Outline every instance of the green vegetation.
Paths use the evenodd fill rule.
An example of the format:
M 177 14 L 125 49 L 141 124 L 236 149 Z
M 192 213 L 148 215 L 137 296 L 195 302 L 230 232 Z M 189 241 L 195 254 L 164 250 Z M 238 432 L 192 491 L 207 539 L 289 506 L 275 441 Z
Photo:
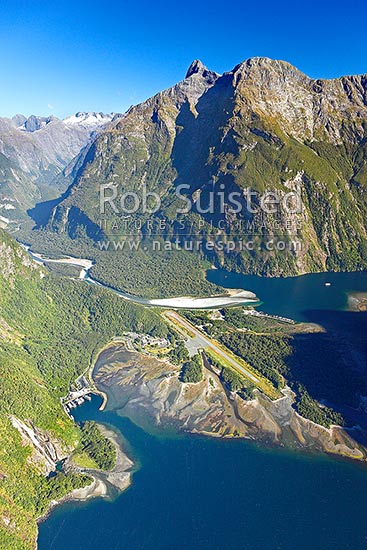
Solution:
M 72 240 L 65 235 L 46 230 L 25 232 L 22 237 L 24 241 L 32 243 L 32 250 L 39 251 L 51 257 L 62 257 L 66 255 L 92 259 L 95 263 L 90 272 L 92 277 L 108 286 L 139 296 L 150 298 L 172 297 L 186 295 L 195 295 L 204 296 L 224 292 L 222 288 L 207 281 L 205 277 L 205 271 L 210 268 L 210 263 L 203 258 L 186 251 L 173 249 L 168 251 L 153 249 L 153 243 L 148 240 L 134 245 L 127 242 L 123 249 L 114 250 L 112 238 L 109 250 L 100 250 L 99 245 L 84 235 Z M 60 264 L 49 264 L 50 270 L 59 275 L 69 275 L 78 277 L 78 271 L 72 266 L 67 266 Z
M 256 386 L 266 395 L 272 399 L 280 397 L 280 393 L 270 381 L 250 364 L 238 355 L 234 353 L 226 346 L 221 344 L 214 340 L 211 343 L 214 345 L 205 347 L 205 351 L 207 355 L 217 361 L 223 366 L 229 366 L 233 369 L 237 369 L 242 372 L 245 370 L 253 375 L 253 377 L 249 376 L 253 381 L 256 376 Z M 182 328 L 184 325 L 184 330 L 189 333 L 190 329 L 185 325 L 180 322 L 180 318 L 176 316 L 176 319 L 169 318 L 172 323 L 178 327 Z M 195 333 L 194 327 L 192 327 L 192 335 L 196 334 Z M 208 322 L 205 326 L 209 326 Z
M 82 488 L 91 484 L 93 480 L 90 476 L 83 474 L 68 473 L 67 475 L 61 472 L 57 472 L 57 474 L 48 478 L 40 477 L 38 485 L 36 488 L 36 512 L 39 517 L 47 511 L 51 500 L 60 500 L 69 494 L 72 490 Z
M 264 98 L 269 90 L 266 77 L 256 79 L 256 90 L 252 87 L 251 78 L 237 80 L 235 94 L 213 84 L 216 102 L 201 100 L 196 115 L 191 112 L 181 86 L 155 97 L 153 114 L 150 102 L 130 111 L 117 125 L 94 141 L 85 158 L 81 158 L 73 188 L 53 212 L 46 230 L 29 232 L 29 242 L 42 252 L 69 254 L 96 260 L 91 275 L 103 282 L 136 295 L 149 297 L 216 293 L 219 289 L 205 280 L 203 271 L 213 263 L 234 271 L 271 275 L 292 275 L 307 271 L 367 269 L 367 244 L 365 226 L 367 215 L 367 145 L 361 134 L 367 124 L 350 109 L 338 109 L 340 81 L 327 83 L 335 93 L 335 112 L 324 102 L 326 124 L 314 124 L 312 141 L 305 109 L 297 108 L 294 136 L 287 110 L 276 119 L 255 101 L 259 91 Z M 96 448 L 97 433 L 89 426 L 89 440 L 62 411 L 59 398 L 67 392 L 74 379 L 86 369 L 102 345 L 125 330 L 165 335 L 169 331 L 158 314 L 126 302 L 106 291 L 53 275 L 32 266 L 26 254 L 0 230 L 0 433 L 2 444 L 0 450 L 0 549 L 29 549 L 34 547 L 37 515 L 47 509 L 48 501 L 89 480 L 81 476 L 59 474 L 46 480 L 39 464 L 32 459 L 32 450 L 11 423 L 11 414 L 56 442 L 66 456 L 78 447 L 79 459 L 89 464 L 108 464 L 109 450 L 103 442 L 101 455 Z M 264 388 L 282 388 L 286 380 L 296 394 L 296 409 L 303 415 L 326 426 L 343 420 L 334 409 L 344 404 L 355 406 L 357 393 L 367 395 L 366 381 L 360 372 L 351 371 L 337 337 L 300 333 L 275 321 L 245 316 L 240 309 L 224 311 L 224 321 L 209 318 L 206 312 L 187 314 L 188 319 L 229 349 L 260 376 Z M 173 242 L 196 239 L 211 242 L 221 220 L 220 240 L 230 236 L 235 241 L 243 238 L 244 229 L 236 227 L 237 216 L 201 215 L 193 209 L 188 216 L 177 215 L 178 200 L 173 191 L 180 182 L 189 184 L 188 196 L 206 198 L 213 187 L 229 190 L 249 188 L 262 192 L 271 184 L 273 189 L 285 193 L 299 183 L 303 205 L 302 217 L 293 216 L 295 238 L 303 243 L 302 253 L 267 251 L 263 245 L 273 231 L 255 227 L 253 250 L 198 252 L 172 251 L 152 252 L 148 219 L 141 215 L 142 226 L 137 233 L 139 248 L 100 251 L 97 241 L 119 238 L 121 215 L 109 211 L 106 218 L 111 227 L 103 234 L 100 228 L 99 194 L 100 184 L 115 180 L 124 183 L 125 191 L 141 191 L 142 183 L 162 196 L 161 208 L 153 218 L 155 234 L 161 221 L 169 223 L 160 238 Z M 0 165 L 6 181 L 3 193 L 14 193 L 25 211 L 34 201 L 28 179 L 1 154 Z M 251 385 L 225 364 L 221 364 L 221 378 L 228 388 L 246 397 L 252 393 Z M 184 343 L 171 337 L 170 359 L 179 366 L 186 361 L 185 378 L 198 378 L 198 368 L 191 366 Z M 287 213 L 279 213 L 279 232 L 284 240 L 290 239 Z M 74 267 L 53 267 L 63 275 L 76 275 Z M 358 92 L 356 82 L 348 81 L 352 96 Z M 289 72 L 290 84 L 296 71 Z M 263 74 L 276 71 L 267 67 Z M 167 128 L 180 128 L 172 134 Z M 324 399 L 330 406 L 318 405 Z M 342 105 L 346 96 L 340 95 Z
M 312 420 L 316 423 L 328 428 L 333 424 L 343 426 L 345 423 L 343 416 L 329 407 L 320 407 L 318 403 L 313 399 L 302 385 L 297 385 L 297 400 L 296 404 L 297 410 L 304 417 Z
M 180 380 L 185 383 L 198 383 L 203 379 L 202 360 L 201 356 L 198 353 L 191 358 L 191 360 L 183 364 L 180 376 Z
M 146 246 L 141 246 L 138 250 L 114 251 L 102 252 L 95 250 L 96 265 L 91 268 L 91 276 L 103 283 L 136 296 L 142 296 L 146 298 L 170 297 L 186 295 L 208 295 L 217 293 L 219 289 L 216 285 L 209 283 L 205 278 L 205 270 L 211 266 L 204 261 L 199 263 L 197 257 L 187 252 L 175 250 L 167 252 L 157 252 L 152 249 L 152 244 L 147 241 Z
M 91 421 L 90 421 L 84 423 L 81 429 L 81 437 L 79 446 L 77 450 L 87 455 L 91 462 L 96 467 L 103 470 L 109 470 L 113 469 L 116 463 L 116 450 L 113 444 L 105 437 L 100 432 L 96 423 Z
M 307 326 L 295 324 L 290 325 L 272 318 L 243 315 L 243 307 L 221 310 L 225 320 L 213 320 L 207 311 L 185 312 L 185 316 L 194 324 L 202 326 L 204 331 L 210 336 L 214 336 L 237 356 L 241 358 L 274 384 L 280 390 L 286 382 L 296 394 L 295 409 L 303 416 L 328 428 L 332 424 L 345 425 L 345 420 L 342 414 L 338 412 L 338 404 L 347 404 L 352 407 L 357 407 L 357 394 L 367 392 L 367 383 L 362 374 L 355 371 L 351 373 L 345 363 L 343 348 L 343 343 L 336 337 L 322 333 L 307 332 Z M 211 350 L 206 350 L 211 363 L 221 371 L 221 378 L 230 391 L 235 391 L 246 399 L 250 397 L 252 391 L 251 384 L 219 357 L 215 356 Z M 325 400 L 330 404 L 320 406 L 319 401 Z
M 178 342 L 174 337 L 173 341 L 173 345 L 174 345 L 173 349 L 169 352 L 169 357 L 172 362 L 173 363 L 177 365 L 181 365 L 183 362 L 188 360 L 189 358 L 189 354 L 185 345 L 183 341 L 182 340 L 178 340 Z
M 227 367 L 222 367 L 220 377 L 228 389 L 233 392 L 237 392 L 243 388 L 245 383 L 244 378 L 234 370 Z
M 241 332 L 232 332 L 222 336 L 220 341 L 224 344 L 236 354 L 248 362 L 269 380 L 278 388 L 284 387 L 284 383 L 283 374 L 286 370 L 285 359 L 292 354 L 292 349 L 287 339 L 276 335 L 272 336 L 262 335 L 262 336 Z
M 358 137 L 365 121 L 353 118 L 350 111 L 324 112 L 329 124 L 322 127 L 316 123 L 311 140 L 305 108 L 298 108 L 299 122 L 294 129 L 286 113 L 276 119 L 255 103 L 259 90 L 249 87 L 245 90 L 239 80 L 239 90 L 230 101 L 224 91 L 214 85 L 221 108 L 216 110 L 202 99 L 199 117 L 192 119 L 176 90 L 161 93 L 153 113 L 151 104 L 142 105 L 139 116 L 133 108 L 114 132 L 106 132 L 94 143 L 74 182 L 73 192 L 60 203 L 49 222 L 48 229 L 67 235 L 79 246 L 81 242 L 98 261 L 92 272 L 97 278 L 133 293 L 149 295 L 210 291 L 202 276 L 203 259 L 232 270 L 269 275 L 295 275 L 301 271 L 352 270 L 367 268 L 367 242 L 364 228 L 367 206 L 365 193 L 367 148 L 365 142 Z M 143 248 L 151 248 L 151 237 L 158 235 L 169 242 L 198 240 L 211 243 L 221 221 L 220 240 L 225 240 L 226 235 L 238 242 L 243 236 L 243 229 L 238 226 L 239 216 L 222 216 L 215 207 L 215 213 L 202 215 L 194 209 L 185 216 L 176 211 L 184 205 L 174 194 L 175 187 L 181 183 L 187 184 L 189 198 L 200 192 L 200 200 L 207 203 L 211 186 L 207 183 L 214 180 L 218 186 L 224 183 L 225 193 L 234 188 L 240 190 L 248 187 L 261 193 L 269 189 L 285 194 L 298 183 L 302 197 L 303 216 L 292 216 L 294 238 L 302 242 L 302 262 L 298 262 L 297 253 L 287 249 L 279 253 L 267 250 L 264 243 L 273 232 L 272 224 L 262 235 L 261 221 L 255 215 L 249 221 L 255 223 L 252 250 L 235 250 L 223 254 L 223 250 L 153 254 Z M 140 194 L 143 178 L 147 188 L 161 195 L 161 207 L 153 217 L 138 212 L 132 221 L 137 223 L 138 230 L 125 230 L 120 215 L 111 209 L 106 213 L 104 235 L 100 229 L 99 186 L 112 178 L 126 182 L 127 190 Z M 124 233 L 133 234 L 141 245 L 140 249 L 98 253 L 95 243 L 100 240 L 119 239 Z M 293 241 L 288 229 L 289 215 L 281 210 L 276 220 L 281 240 Z M 162 120 L 169 125 L 181 127 L 175 136 L 163 131 Z M 335 86 L 336 102 L 341 91 Z M 343 143 L 334 143 L 338 134 Z M 264 98 L 269 91 L 267 87 L 262 90 Z M 111 163 L 111 150 L 116 151 Z
M 293 329 L 289 324 L 282 322 L 277 319 L 268 317 L 261 317 L 250 315 L 244 315 L 244 308 L 240 307 L 230 308 L 223 310 L 223 312 L 225 319 L 226 325 L 235 329 L 244 329 L 247 331 L 262 334 L 288 334 Z
M 245 400 L 253 398 L 253 391 L 255 387 L 248 379 L 244 377 L 232 368 L 224 366 L 211 355 L 210 358 L 210 362 L 216 369 L 220 370 L 220 378 L 223 383 L 229 391 L 238 393 L 241 398 Z
M 31 460 L 32 447 L 24 442 L 16 428 L 10 422 L 11 415 L 44 434 L 61 449 L 65 456 L 77 448 L 81 438 L 80 430 L 63 411 L 59 398 L 66 395 L 75 378 L 88 368 L 99 349 L 113 337 L 127 330 L 166 335 L 168 330 L 158 313 L 134 305 L 120 299 L 112 293 L 86 284 L 80 281 L 58 278 L 31 262 L 27 254 L 4 231 L 0 230 L 0 352 L 1 356 L 0 377 L 0 436 L 2 443 L 0 451 L 0 517 L 5 518 L 5 524 L 0 527 L 0 549 L 33 549 L 36 536 L 36 518 L 47 506 L 47 501 L 86 481 L 85 477 L 59 477 L 44 484 L 43 465 Z M 96 454 L 93 458 L 102 463 L 104 459 Z
M 5 518 L 6 527 L 0 527 L 0 548 L 28 550 L 33 547 L 36 534 L 35 520 L 52 498 L 62 498 L 70 489 L 88 484 L 89 478 L 75 474 L 62 474 L 46 479 L 39 464 L 31 459 L 32 449 L 11 424 L 10 414 L 48 436 L 67 456 L 74 451 L 79 464 L 85 467 L 113 467 L 111 448 L 94 427 L 88 425 L 84 435 L 64 413 L 59 400 L 78 376 L 90 365 L 100 348 L 114 336 L 128 330 L 168 337 L 172 346 L 169 355 L 174 364 L 183 365 L 182 380 L 190 382 L 200 381 L 196 357 L 190 361 L 186 347 L 162 319 L 158 312 L 132 304 L 103 289 L 87 285 L 81 281 L 57 277 L 34 265 L 14 241 L 0 230 L 0 342 L 1 364 L 0 437 L 3 444 L 0 450 L 0 516 Z M 206 332 L 225 346 L 247 366 L 260 376 L 266 390 L 274 390 L 274 396 L 280 395 L 265 379 L 270 379 L 277 388 L 283 387 L 285 379 L 296 393 L 296 408 L 299 413 L 325 426 L 343 422 L 335 400 L 352 405 L 357 391 L 366 392 L 366 384 L 358 373 L 349 374 L 347 367 L 339 356 L 339 342 L 325 334 L 303 334 L 301 328 L 273 320 L 243 315 L 242 308 L 223 310 L 224 320 L 213 319 L 211 312 L 192 312 L 185 315 L 194 324 L 203 325 Z M 230 391 L 235 391 L 246 400 L 252 397 L 253 385 L 208 350 L 209 359 L 220 367 L 221 379 Z M 320 406 L 323 397 L 329 405 Z

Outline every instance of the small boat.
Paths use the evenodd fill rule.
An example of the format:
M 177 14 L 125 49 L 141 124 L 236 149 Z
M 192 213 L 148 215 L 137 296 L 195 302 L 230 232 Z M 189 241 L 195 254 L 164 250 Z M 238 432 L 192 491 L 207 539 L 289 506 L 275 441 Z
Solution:
M 325 286 L 329 287 L 330 285 L 331 287 L 331 283 L 329 282 L 325 282 Z

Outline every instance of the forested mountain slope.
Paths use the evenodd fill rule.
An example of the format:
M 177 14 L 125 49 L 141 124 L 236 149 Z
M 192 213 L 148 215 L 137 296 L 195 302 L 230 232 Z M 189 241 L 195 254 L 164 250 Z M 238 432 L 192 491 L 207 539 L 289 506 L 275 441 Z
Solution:
M 57 462 L 71 453 L 80 439 L 79 431 L 63 410 L 59 398 L 67 394 L 71 383 L 89 366 L 96 352 L 114 336 L 127 329 L 155 332 L 165 334 L 166 329 L 156 314 L 127 303 L 109 293 L 76 281 L 54 277 L 30 259 L 28 254 L 0 228 L 0 441 L 0 549 L 30 549 L 35 547 L 36 533 L 36 518 L 46 510 L 51 499 L 60 497 L 87 481 L 82 477 L 69 475 L 46 479 L 45 475 L 54 470 Z

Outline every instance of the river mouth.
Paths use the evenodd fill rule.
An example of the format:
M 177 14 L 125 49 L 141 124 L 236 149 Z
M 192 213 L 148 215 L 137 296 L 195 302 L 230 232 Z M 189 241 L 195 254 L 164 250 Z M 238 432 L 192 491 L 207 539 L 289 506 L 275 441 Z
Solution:
M 113 292 L 123 299 L 139 305 L 161 308 L 186 309 L 217 309 L 225 307 L 247 306 L 258 307 L 265 305 L 267 313 L 306 322 L 310 320 L 305 312 L 312 310 L 336 309 L 340 311 L 350 309 L 350 302 L 348 297 L 349 293 L 367 293 L 367 274 L 365 271 L 346 273 L 315 273 L 286 278 L 282 277 L 272 278 L 241 274 L 220 269 L 211 269 L 206 272 L 207 280 L 220 286 L 227 290 L 226 294 L 204 297 L 183 296 L 179 297 L 150 299 L 133 295 L 101 283 L 90 276 L 90 270 L 93 266 L 93 260 L 71 257 L 59 259 L 49 258 L 41 254 L 32 252 L 28 246 L 22 245 L 31 257 L 40 264 L 54 263 L 67 264 L 81 268 L 79 278 L 87 283 L 101 287 Z
M 56 263 L 74 266 L 81 268 L 79 278 L 89 284 L 98 286 L 115 293 L 121 298 L 139 305 L 161 308 L 194 309 L 212 309 L 244 305 L 258 306 L 260 302 L 255 293 L 242 289 L 228 289 L 228 293 L 206 297 L 183 296 L 179 297 L 150 299 L 133 295 L 104 284 L 94 279 L 90 275 L 90 269 L 94 266 L 93 261 L 86 259 L 73 257 L 69 256 L 61 259 L 49 258 L 42 254 L 32 252 L 30 248 L 23 244 L 23 248 L 27 251 L 31 258 L 38 263 L 46 265 Z
M 261 310 L 272 315 L 278 315 L 293 319 L 299 322 L 319 322 L 314 317 L 320 318 L 324 316 L 320 313 L 328 311 L 345 312 L 351 311 L 350 294 L 366 295 L 367 289 L 367 271 L 349 272 L 331 272 L 313 273 L 291 277 L 265 277 L 235 273 L 224 270 L 207 270 L 207 278 L 209 282 L 228 288 L 245 288 L 261 297 L 262 303 L 258 305 Z M 316 315 L 317 311 L 321 315 Z
M 81 278 L 90 284 L 96 285 L 111 291 L 126 300 L 137 304 L 152 307 L 182 309 L 213 309 L 225 307 L 231 307 L 243 305 L 250 305 L 255 306 L 261 304 L 255 293 L 241 289 L 230 289 L 229 294 L 206 297 L 197 297 L 185 296 L 172 298 L 150 299 L 134 296 L 125 292 L 118 290 L 103 284 L 90 277 L 85 269 Z

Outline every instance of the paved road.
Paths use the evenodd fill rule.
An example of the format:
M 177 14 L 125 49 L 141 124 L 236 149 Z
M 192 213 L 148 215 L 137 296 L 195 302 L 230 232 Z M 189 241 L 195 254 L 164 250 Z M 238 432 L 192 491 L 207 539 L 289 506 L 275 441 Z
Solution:
M 260 382 L 258 378 L 256 377 L 238 362 L 235 360 L 222 349 L 218 346 L 208 337 L 202 333 L 202 332 L 187 321 L 180 315 L 176 312 L 172 311 L 165 312 L 165 314 L 168 318 L 173 319 L 178 322 L 181 326 L 185 328 L 190 332 L 195 334 L 195 340 L 202 343 L 202 348 L 210 348 L 217 354 L 223 358 L 236 369 L 243 373 L 247 377 L 251 380 L 256 383 Z

